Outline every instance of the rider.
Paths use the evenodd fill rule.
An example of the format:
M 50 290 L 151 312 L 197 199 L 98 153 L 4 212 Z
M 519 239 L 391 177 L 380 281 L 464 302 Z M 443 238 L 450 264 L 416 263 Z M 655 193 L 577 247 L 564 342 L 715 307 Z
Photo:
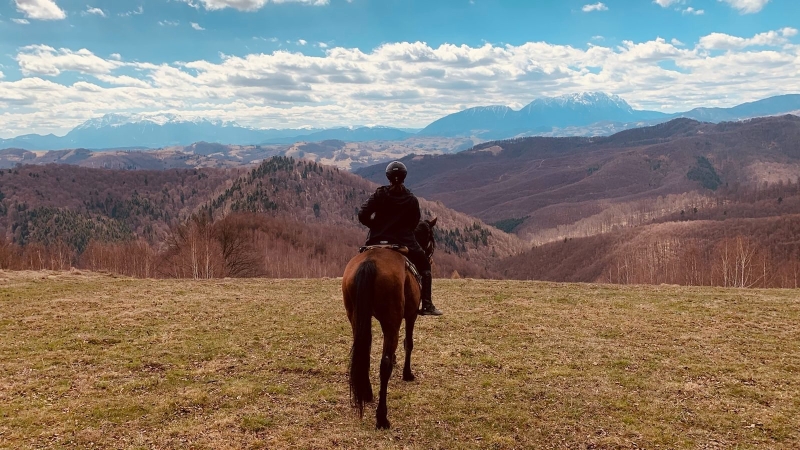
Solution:
M 414 231 L 421 218 L 421 214 L 418 200 L 403 184 L 407 174 L 407 170 L 404 164 L 398 161 L 393 161 L 386 167 L 386 175 L 391 185 L 378 187 L 376 192 L 362 205 L 358 214 L 359 221 L 369 228 L 369 232 L 366 245 L 395 244 L 406 246 L 409 250 L 408 258 L 418 269 L 422 278 L 422 286 L 420 315 L 443 315 L 434 305 L 431 300 L 432 278 L 430 261 L 414 236 Z

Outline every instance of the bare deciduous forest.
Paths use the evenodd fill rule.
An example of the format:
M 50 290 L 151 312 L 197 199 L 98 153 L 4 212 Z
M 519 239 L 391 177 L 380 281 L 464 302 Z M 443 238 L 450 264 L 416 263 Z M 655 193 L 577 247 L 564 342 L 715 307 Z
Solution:
M 337 277 L 366 238 L 366 229 L 357 222 L 357 208 L 373 192 L 375 185 L 357 176 L 311 162 L 275 156 L 252 170 L 230 169 L 147 171 L 121 171 L 58 165 L 19 167 L 2 171 L 0 189 L 0 269 L 66 270 L 72 267 L 142 277 L 214 278 L 227 277 Z M 488 262 L 521 250 L 520 240 L 437 203 L 421 201 L 425 217 L 439 217 L 442 250 L 437 254 L 436 273 L 440 276 L 496 277 Z
M 638 284 L 709 285 L 735 287 L 797 287 L 800 282 L 800 178 L 792 169 L 800 157 L 794 137 L 800 133 L 800 119 L 784 117 L 714 125 L 681 120 L 600 139 L 522 139 L 499 142 L 488 154 L 480 146 L 461 155 L 411 158 L 423 177 L 432 178 L 445 161 L 454 161 L 453 171 L 421 189 L 428 192 L 455 180 L 468 188 L 459 192 L 462 203 L 478 192 L 492 207 L 485 211 L 515 211 L 524 204 L 537 205 L 529 214 L 497 221 L 494 226 L 446 207 L 442 202 L 421 200 L 424 217 L 439 217 L 435 274 L 440 277 L 479 277 Z M 91 169 L 64 165 L 22 166 L 0 171 L 0 269 L 68 269 L 72 267 L 143 277 L 213 278 L 226 277 L 337 277 L 366 237 L 366 229 L 357 222 L 357 209 L 377 185 L 356 175 L 310 161 L 275 156 L 254 168 L 142 171 Z M 552 158 L 560 168 L 549 170 L 543 157 Z M 516 176 L 510 185 L 504 179 L 508 167 Z

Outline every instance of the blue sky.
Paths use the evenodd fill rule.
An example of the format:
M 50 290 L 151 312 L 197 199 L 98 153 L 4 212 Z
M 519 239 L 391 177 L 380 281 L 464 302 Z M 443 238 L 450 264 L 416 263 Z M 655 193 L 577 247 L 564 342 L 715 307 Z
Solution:
M 62 134 L 85 120 L 112 112 L 153 114 L 166 113 L 236 121 L 248 126 L 271 128 L 368 124 L 420 127 L 441 116 L 471 106 L 498 104 L 520 107 L 538 97 L 585 91 L 603 91 L 619 95 L 637 108 L 670 111 L 686 110 L 698 106 L 728 106 L 777 94 L 800 92 L 800 22 L 793 0 L 621 0 L 592 1 L 386 0 L 125 0 L 0 0 L 0 138 L 31 132 Z

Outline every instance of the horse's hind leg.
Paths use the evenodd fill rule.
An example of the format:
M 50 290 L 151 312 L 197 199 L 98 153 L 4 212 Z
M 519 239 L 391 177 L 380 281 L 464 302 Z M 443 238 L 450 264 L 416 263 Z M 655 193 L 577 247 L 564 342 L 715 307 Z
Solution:
M 403 381 L 414 381 L 415 378 L 411 370 L 411 354 L 414 346 L 413 339 L 413 331 L 416 317 L 410 319 L 406 319 L 406 330 L 404 342 L 405 358 L 403 372 Z
M 376 413 L 376 428 L 381 429 L 390 429 L 390 423 L 387 417 L 387 389 L 389 380 L 393 370 L 393 363 L 392 358 L 397 348 L 398 342 L 399 326 L 397 327 L 383 327 L 384 340 L 384 344 L 380 367 L 380 381 L 379 402 Z

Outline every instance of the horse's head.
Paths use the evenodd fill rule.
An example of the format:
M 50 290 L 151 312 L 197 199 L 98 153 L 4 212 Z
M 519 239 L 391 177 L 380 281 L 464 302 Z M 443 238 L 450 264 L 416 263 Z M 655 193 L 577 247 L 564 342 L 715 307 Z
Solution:
M 435 243 L 433 229 L 437 222 L 438 218 L 432 218 L 434 219 L 420 221 L 416 228 L 414 233 L 417 241 L 423 249 L 427 257 L 431 258 L 435 250 Z

